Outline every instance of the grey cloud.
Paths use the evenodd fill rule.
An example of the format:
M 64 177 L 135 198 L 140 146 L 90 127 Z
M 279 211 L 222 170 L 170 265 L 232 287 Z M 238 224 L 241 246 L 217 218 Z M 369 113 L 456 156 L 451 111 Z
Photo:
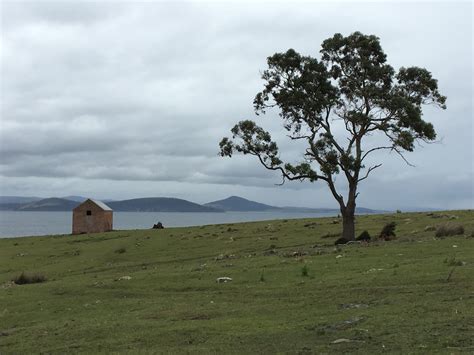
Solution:
M 259 76 L 268 55 L 291 48 L 317 57 L 321 41 L 337 32 L 348 33 L 358 30 L 379 35 L 390 62 L 396 68 L 409 65 L 426 66 L 438 78 L 441 89 L 448 97 L 448 110 L 444 112 L 428 109 L 425 117 L 434 123 L 442 142 L 419 150 L 407 156 L 418 168 L 408 168 L 395 154 L 378 154 L 372 162 L 384 161 L 384 166 L 362 185 L 359 204 L 386 208 L 403 202 L 395 191 L 407 191 L 410 203 L 426 200 L 430 207 L 455 206 L 465 207 L 473 200 L 472 177 L 473 172 L 472 127 L 472 48 L 465 43 L 472 43 L 470 5 L 462 4 L 362 4 L 336 3 L 261 4 L 141 3 L 43 2 L 38 3 L 2 3 L 2 99 L 0 127 L 0 184 L 3 193 L 12 194 L 20 190 L 49 191 L 52 186 L 68 195 L 90 190 L 101 196 L 112 198 L 171 194 L 191 199 L 195 196 L 204 201 L 230 193 L 257 197 L 266 202 L 280 204 L 328 205 L 334 203 L 324 184 L 292 183 L 276 187 L 281 180 L 277 173 L 264 170 L 253 157 L 218 158 L 218 142 L 238 120 L 254 118 L 251 99 L 263 87 Z M 287 141 L 276 111 L 256 119 L 278 141 L 283 159 L 297 163 L 302 157 L 302 144 Z M 343 128 L 335 128 L 336 134 L 342 138 Z M 434 193 L 443 181 L 443 192 Z M 383 190 L 390 196 L 381 201 Z M 463 175 L 462 182 L 452 180 Z

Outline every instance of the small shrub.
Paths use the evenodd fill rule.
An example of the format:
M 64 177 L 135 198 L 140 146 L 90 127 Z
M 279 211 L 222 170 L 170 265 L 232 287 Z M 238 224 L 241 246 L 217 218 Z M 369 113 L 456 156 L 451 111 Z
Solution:
M 18 276 L 14 277 L 12 280 L 15 284 L 19 285 L 28 284 L 41 283 L 47 281 L 47 277 L 41 274 L 26 274 L 23 272 Z
M 401 214 L 403 212 L 399 209 L 397 209 L 396 212 L 397 214 Z
M 381 232 L 379 238 L 383 239 L 387 241 L 394 239 L 396 236 L 395 232 L 396 224 L 395 222 L 392 222 L 387 224 L 383 227 Z
M 452 236 L 459 235 L 463 235 L 465 231 L 463 226 L 459 224 L 451 224 L 447 223 L 439 226 L 436 230 L 435 236 L 439 238 L 442 237 Z
M 126 248 L 122 247 L 117 249 L 116 248 L 115 253 L 122 254 L 126 252 Z
M 260 276 L 260 282 L 265 282 L 266 281 L 263 270 Z
M 370 241 L 371 238 L 369 233 L 367 233 L 369 232 L 365 230 L 355 239 L 358 241 L 366 241 L 366 242 Z
M 309 276 L 309 270 L 306 264 L 301 268 L 301 273 L 303 277 L 305 277 Z
M 447 258 L 443 261 L 449 266 L 463 266 L 464 264 L 464 262 L 460 260 L 458 260 L 454 257 L 450 257 L 452 258 Z

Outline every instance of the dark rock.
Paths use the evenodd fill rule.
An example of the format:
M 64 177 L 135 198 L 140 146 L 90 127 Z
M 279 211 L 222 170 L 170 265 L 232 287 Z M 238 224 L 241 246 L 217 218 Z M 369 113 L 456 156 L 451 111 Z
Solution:
M 152 228 L 155 229 L 164 229 L 164 227 L 162 223 L 160 222 L 156 223 L 158 224 L 154 224 Z

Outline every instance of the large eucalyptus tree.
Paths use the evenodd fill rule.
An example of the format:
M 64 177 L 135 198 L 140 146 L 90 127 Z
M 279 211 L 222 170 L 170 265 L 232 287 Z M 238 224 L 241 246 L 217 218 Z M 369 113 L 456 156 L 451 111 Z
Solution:
M 254 99 L 255 114 L 264 114 L 269 108 L 276 108 L 290 139 L 306 141 L 302 161 L 296 164 L 286 163 L 281 160 L 278 147 L 269 133 L 250 120 L 241 121 L 231 129 L 233 138 L 223 138 L 220 144 L 220 155 L 230 157 L 236 152 L 256 156 L 264 167 L 281 173 L 284 180 L 308 180 L 312 182 L 320 180 L 327 184 L 332 194 L 339 204 L 343 222 L 343 238 L 353 240 L 355 236 L 354 219 L 359 183 L 367 178 L 371 172 L 383 164 L 377 163 L 366 166 L 367 159 L 375 152 L 386 149 L 396 152 L 404 159 L 403 153 L 414 151 L 416 141 L 432 141 L 437 137 L 433 125 L 422 119 L 422 106 L 432 104 L 445 109 L 446 97 L 439 94 L 437 82 L 426 69 L 417 67 L 400 68 L 397 73 L 386 61 L 386 56 L 381 47 L 378 37 L 357 32 L 346 37 L 336 34 L 322 43 L 321 60 L 308 56 L 303 56 L 291 49 L 284 53 L 276 53 L 267 59 L 268 69 L 263 72 L 264 88 Z M 334 182 L 338 173 L 345 177 L 347 195 L 343 196 L 338 190 L 341 185 Z M 382 136 L 385 143 L 380 144 Z

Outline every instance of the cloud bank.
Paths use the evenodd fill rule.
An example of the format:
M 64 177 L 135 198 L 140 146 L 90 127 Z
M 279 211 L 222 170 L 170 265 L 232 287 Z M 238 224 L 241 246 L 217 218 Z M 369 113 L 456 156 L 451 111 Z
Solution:
M 472 3 L 385 3 L 279 3 L 275 4 L 157 3 L 66 2 L 22 3 L 3 2 L 2 6 L 0 158 L 0 194 L 40 196 L 77 194 L 116 199 L 144 196 L 176 196 L 202 203 L 235 194 L 277 205 L 336 206 L 323 184 L 291 183 L 276 187 L 281 180 L 277 174 L 266 171 L 251 157 L 224 159 L 217 156 L 219 141 L 239 119 L 255 118 L 252 109 L 253 96 L 263 88 L 259 73 L 266 68 L 266 56 L 292 48 L 302 53 L 318 57 L 320 42 L 338 32 L 348 34 L 357 30 L 379 36 L 389 62 L 396 68 L 415 65 L 425 67 L 438 79 L 441 92 L 448 96 L 448 111 L 426 110 L 425 117 L 435 125 L 441 142 L 423 147 L 408 156 L 416 168 L 407 167 L 396 155 L 382 153 L 376 158 L 385 165 L 362 184 L 359 205 L 389 209 L 419 206 L 442 208 L 473 208 L 474 173 L 472 87 Z M 286 140 L 276 112 L 257 120 L 277 138 L 286 159 L 297 161 L 301 158 L 301 149 Z

